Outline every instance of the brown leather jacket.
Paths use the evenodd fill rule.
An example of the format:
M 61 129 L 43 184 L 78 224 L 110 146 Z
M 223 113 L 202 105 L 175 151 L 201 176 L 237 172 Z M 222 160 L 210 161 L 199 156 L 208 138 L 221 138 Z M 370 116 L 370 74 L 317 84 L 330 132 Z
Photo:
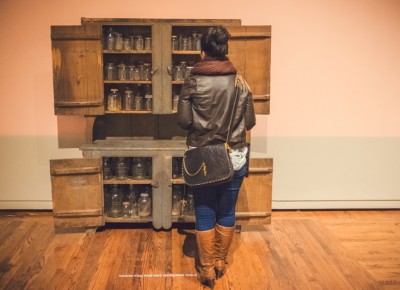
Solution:
M 241 148 L 245 146 L 246 138 L 246 130 L 250 130 L 256 123 L 255 119 L 254 106 L 251 91 L 244 79 L 239 74 L 229 75 L 216 75 L 212 76 L 200 75 L 191 75 L 186 79 L 181 91 L 178 106 L 178 122 L 179 126 L 189 131 L 188 132 L 186 145 L 194 147 L 199 147 L 205 145 L 225 142 L 226 140 L 230 117 L 233 109 L 236 90 L 239 90 L 239 96 L 238 103 L 233 122 L 232 133 L 229 144 L 233 148 Z

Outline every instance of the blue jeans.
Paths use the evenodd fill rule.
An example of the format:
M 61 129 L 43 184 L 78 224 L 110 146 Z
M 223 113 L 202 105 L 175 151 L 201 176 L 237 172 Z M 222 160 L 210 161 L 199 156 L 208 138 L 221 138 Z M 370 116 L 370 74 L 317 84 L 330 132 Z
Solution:
M 245 165 L 243 168 L 235 172 L 235 176 L 230 182 L 216 186 L 197 189 L 193 189 L 194 195 L 195 212 L 196 220 L 195 226 L 196 230 L 201 231 L 209 230 L 215 227 L 216 222 L 217 223 L 222 226 L 231 227 L 235 225 L 235 210 L 239 191 L 247 170 Z

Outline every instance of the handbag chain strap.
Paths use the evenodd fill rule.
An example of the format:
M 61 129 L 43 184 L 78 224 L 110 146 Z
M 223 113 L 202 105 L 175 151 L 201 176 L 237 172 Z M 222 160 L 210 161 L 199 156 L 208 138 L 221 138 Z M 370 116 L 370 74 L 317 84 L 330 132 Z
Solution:
M 203 175 L 206 176 L 207 174 L 207 168 L 205 162 L 202 162 L 202 163 L 199 168 L 195 173 L 190 173 L 187 169 L 186 164 L 184 159 L 183 162 L 183 166 L 186 173 L 190 176 L 196 176 L 203 168 Z

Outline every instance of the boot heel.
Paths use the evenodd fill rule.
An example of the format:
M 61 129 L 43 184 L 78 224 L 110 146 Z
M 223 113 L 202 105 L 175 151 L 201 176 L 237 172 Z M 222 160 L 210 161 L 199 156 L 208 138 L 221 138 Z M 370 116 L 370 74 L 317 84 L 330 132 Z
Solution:
M 225 269 L 223 270 L 221 270 L 215 269 L 216 276 L 216 280 L 217 280 L 222 277 L 225 273 Z
M 210 289 L 214 289 L 215 281 L 214 279 L 203 279 L 202 284 L 210 288 Z

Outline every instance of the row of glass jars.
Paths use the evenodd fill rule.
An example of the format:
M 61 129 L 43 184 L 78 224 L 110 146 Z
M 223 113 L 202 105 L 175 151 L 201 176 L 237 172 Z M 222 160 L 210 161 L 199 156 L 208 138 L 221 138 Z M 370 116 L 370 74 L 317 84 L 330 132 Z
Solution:
M 194 31 L 189 35 L 180 34 L 178 35 L 172 35 L 171 40 L 171 42 L 172 50 L 179 51 L 200 51 L 201 49 L 201 40 L 202 34 L 198 33 Z
M 149 63 L 138 63 L 134 65 L 127 65 L 123 63 L 117 64 L 110 62 L 105 64 L 104 71 L 104 80 L 122 80 L 145 81 L 149 81 L 152 79 L 151 64 Z
M 106 102 L 107 106 L 106 108 L 108 111 L 117 112 L 122 110 L 127 111 L 152 111 L 153 101 L 153 97 L 151 92 L 147 93 L 143 96 L 141 94 L 138 90 L 135 94 L 129 87 L 124 89 L 123 96 L 122 96 L 117 88 L 112 88 L 107 95 L 107 99 Z
M 152 173 L 152 159 L 149 157 L 103 157 L 103 179 L 107 180 L 115 178 L 118 179 L 126 179 L 130 178 L 135 179 L 151 179 Z
M 106 42 L 105 49 L 110 50 L 123 50 L 127 51 L 134 50 L 143 50 L 150 51 L 152 46 L 152 40 L 150 36 L 138 35 L 123 35 L 122 33 L 115 31 L 111 28 L 109 28 L 106 35 Z
M 105 209 L 107 216 L 114 218 L 120 217 L 127 218 L 140 218 L 147 217 L 151 216 L 152 211 L 151 196 L 151 190 L 150 186 L 145 186 L 140 189 L 139 186 L 132 185 L 128 185 L 129 187 L 127 190 L 126 185 L 120 185 L 114 184 L 112 185 L 105 185 L 104 192 L 105 190 Z
M 194 216 L 195 212 L 194 204 L 194 200 L 193 193 L 189 191 L 189 193 L 188 191 L 185 198 L 185 186 L 181 185 L 173 185 L 172 190 L 172 208 L 171 215 L 177 217 L 181 217 L 186 215 L 190 216 Z

